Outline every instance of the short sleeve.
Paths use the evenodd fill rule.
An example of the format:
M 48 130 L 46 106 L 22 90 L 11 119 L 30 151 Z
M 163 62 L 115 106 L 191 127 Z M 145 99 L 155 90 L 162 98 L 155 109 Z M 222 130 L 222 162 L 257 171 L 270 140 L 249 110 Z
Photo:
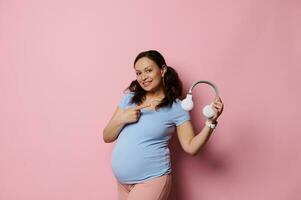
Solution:
M 127 94 L 123 94 L 123 96 L 122 96 L 120 101 L 119 102 L 118 107 L 124 109 L 126 109 L 128 106 L 131 99 L 132 93 L 125 93 Z
M 175 125 L 178 126 L 187 121 L 191 119 L 189 112 L 183 109 L 181 105 L 181 101 L 179 99 L 176 104 L 174 110 L 173 116 L 174 116 L 173 120 Z

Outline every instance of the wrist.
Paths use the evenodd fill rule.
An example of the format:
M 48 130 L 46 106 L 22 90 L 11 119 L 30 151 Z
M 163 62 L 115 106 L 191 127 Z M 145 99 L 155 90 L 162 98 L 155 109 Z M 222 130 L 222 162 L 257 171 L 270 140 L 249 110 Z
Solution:
M 119 126 L 123 126 L 128 122 L 124 121 L 126 120 L 120 117 L 119 117 L 115 119 L 115 123 Z
M 214 120 L 207 120 L 205 123 L 205 125 L 212 129 L 215 129 L 217 125 L 218 122 Z
M 217 124 L 218 123 L 216 119 L 207 119 L 208 122 L 213 124 Z

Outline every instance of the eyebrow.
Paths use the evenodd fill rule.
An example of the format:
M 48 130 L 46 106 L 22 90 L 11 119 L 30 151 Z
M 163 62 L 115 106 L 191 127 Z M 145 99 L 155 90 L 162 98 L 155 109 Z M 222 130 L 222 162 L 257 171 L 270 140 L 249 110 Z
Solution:
M 151 67 L 152 66 L 148 66 L 143 69 L 146 70 L 146 69 Z M 135 69 L 137 71 L 141 71 L 136 69 Z

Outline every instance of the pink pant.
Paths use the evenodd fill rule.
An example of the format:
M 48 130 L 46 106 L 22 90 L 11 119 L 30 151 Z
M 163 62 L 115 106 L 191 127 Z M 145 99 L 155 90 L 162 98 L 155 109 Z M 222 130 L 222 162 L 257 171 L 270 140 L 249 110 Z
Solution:
M 171 174 L 167 174 L 169 175 L 165 175 L 151 179 L 141 183 L 133 184 L 121 184 L 121 183 L 117 181 L 118 191 L 118 199 L 121 200 L 167 200 L 170 192 L 172 183 Z

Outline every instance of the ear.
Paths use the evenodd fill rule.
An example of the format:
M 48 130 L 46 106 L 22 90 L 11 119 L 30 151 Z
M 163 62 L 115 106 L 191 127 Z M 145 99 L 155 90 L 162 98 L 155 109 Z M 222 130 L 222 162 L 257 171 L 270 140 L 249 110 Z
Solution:
M 163 77 L 165 74 L 167 70 L 167 66 L 165 65 L 163 65 L 161 69 L 161 76 Z

